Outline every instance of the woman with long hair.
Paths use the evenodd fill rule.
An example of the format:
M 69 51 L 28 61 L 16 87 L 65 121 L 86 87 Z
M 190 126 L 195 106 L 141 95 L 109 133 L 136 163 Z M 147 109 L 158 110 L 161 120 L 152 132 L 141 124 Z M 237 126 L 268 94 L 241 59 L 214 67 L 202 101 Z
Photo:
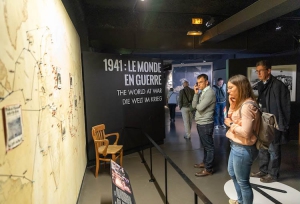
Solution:
M 260 112 L 254 104 L 255 102 L 255 98 L 249 81 L 244 75 L 235 75 L 229 79 L 227 86 L 228 98 L 230 106 L 229 108 L 228 115 L 224 122 L 229 128 L 226 134 L 230 141 L 231 150 L 230 152 L 228 164 L 228 172 L 233 181 L 237 194 L 238 200 L 229 199 L 229 204 L 239 204 L 237 203 L 249 204 L 253 204 L 253 192 L 250 183 L 250 173 L 252 164 L 258 154 L 258 151 L 255 144 L 257 139 L 254 132 L 258 133 L 260 121 Z

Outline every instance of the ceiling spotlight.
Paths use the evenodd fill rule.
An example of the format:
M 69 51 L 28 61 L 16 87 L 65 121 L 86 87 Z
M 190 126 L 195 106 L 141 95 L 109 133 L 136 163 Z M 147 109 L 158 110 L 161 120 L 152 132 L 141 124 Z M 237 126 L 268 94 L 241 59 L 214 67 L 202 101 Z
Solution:
M 280 23 L 276 23 L 276 28 L 275 29 L 276 31 L 280 31 L 282 28 L 281 24 Z
M 200 31 L 189 31 L 188 30 L 187 35 L 199 36 L 202 35 L 202 32 Z
M 215 21 L 213 17 L 208 21 L 206 23 L 207 28 L 208 27 L 212 26 Z

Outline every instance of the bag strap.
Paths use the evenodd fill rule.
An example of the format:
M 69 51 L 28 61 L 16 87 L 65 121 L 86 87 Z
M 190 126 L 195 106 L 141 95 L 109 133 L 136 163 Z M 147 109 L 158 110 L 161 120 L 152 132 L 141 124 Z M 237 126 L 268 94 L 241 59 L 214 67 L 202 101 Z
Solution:
M 257 108 L 261 114 L 262 114 L 262 113 L 258 105 L 253 101 L 248 101 L 244 102 L 241 106 L 239 110 L 239 115 L 241 119 L 241 112 L 243 105 L 249 103 L 247 104 L 251 104 Z
M 248 103 L 249 104 L 253 104 L 251 105 L 255 106 L 259 111 L 261 115 L 262 113 L 258 105 L 253 101 L 248 101 L 244 102 L 241 106 L 239 110 L 239 114 L 240 118 L 242 118 L 241 113 L 241 112 L 243 105 Z M 252 131 L 253 133 L 260 142 L 262 142 L 257 133 L 253 130 Z M 260 122 L 262 122 L 261 120 Z

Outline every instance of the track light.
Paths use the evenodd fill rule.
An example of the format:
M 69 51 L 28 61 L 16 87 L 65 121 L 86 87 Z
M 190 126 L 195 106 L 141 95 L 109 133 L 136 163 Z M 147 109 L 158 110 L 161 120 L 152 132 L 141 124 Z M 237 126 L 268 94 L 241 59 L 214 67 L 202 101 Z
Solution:
M 276 23 L 276 28 L 275 29 L 276 31 L 280 31 L 282 28 L 281 24 L 280 23 Z
M 215 21 L 213 17 L 212 16 L 210 20 L 206 22 L 206 26 L 208 27 L 212 26 Z

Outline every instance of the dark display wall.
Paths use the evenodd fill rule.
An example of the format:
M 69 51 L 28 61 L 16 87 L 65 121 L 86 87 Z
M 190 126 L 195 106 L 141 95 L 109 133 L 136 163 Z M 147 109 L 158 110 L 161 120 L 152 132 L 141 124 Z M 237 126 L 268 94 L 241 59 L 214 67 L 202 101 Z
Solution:
M 297 66 L 296 81 L 296 100 L 295 102 L 291 102 L 291 108 L 290 131 L 290 139 L 293 140 L 298 140 L 299 131 L 300 115 L 299 111 L 300 109 L 300 70 L 299 65 L 300 67 L 300 58 L 299 54 L 296 55 L 280 56 L 264 58 L 260 58 L 240 59 L 231 59 L 227 61 L 227 77 L 226 82 L 232 76 L 237 74 L 241 74 L 247 76 L 247 68 L 250 67 L 255 67 L 257 62 L 260 60 L 269 60 L 272 64 L 272 66 L 281 65 L 291 65 L 296 64 Z
M 120 136 L 119 144 L 124 145 L 124 150 L 127 151 L 149 144 L 148 141 L 141 131 L 147 132 L 155 141 L 162 141 L 165 137 L 165 119 L 164 112 L 165 90 L 165 83 L 164 74 L 161 68 L 161 61 L 147 58 L 128 57 L 119 55 L 103 54 L 97 53 L 83 52 L 83 65 L 85 100 L 87 143 L 88 161 L 95 160 L 95 155 L 94 144 L 91 133 L 91 128 L 96 125 L 104 123 L 106 127 L 106 133 L 119 132 Z

